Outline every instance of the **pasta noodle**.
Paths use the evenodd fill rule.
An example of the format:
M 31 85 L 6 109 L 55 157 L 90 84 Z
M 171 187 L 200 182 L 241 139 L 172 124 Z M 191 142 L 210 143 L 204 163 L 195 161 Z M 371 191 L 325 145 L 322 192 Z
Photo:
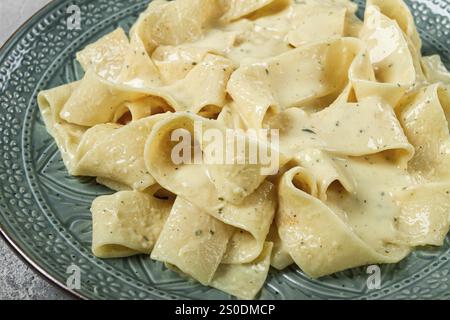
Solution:
M 254 299 L 263 286 L 271 266 L 281 271 L 294 263 L 308 276 L 316 278 L 354 267 L 380 263 L 395 263 L 403 259 L 417 246 L 442 245 L 450 227 L 450 76 L 439 56 L 421 57 L 421 41 L 408 7 L 400 0 L 368 0 L 363 21 L 356 16 L 357 6 L 349 0 L 248 0 L 153 0 L 128 33 L 120 28 L 89 45 L 76 55 L 85 73 L 81 80 L 41 92 L 38 97 L 39 107 L 48 131 L 54 138 L 69 173 L 76 176 L 91 176 L 116 193 L 96 198 L 91 207 L 93 225 L 92 252 L 101 259 L 146 254 L 178 273 L 242 299 Z

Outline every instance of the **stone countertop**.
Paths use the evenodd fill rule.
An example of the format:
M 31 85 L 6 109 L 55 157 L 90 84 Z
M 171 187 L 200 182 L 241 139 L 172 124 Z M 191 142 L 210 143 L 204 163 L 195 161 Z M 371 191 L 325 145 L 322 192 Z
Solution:
M 57 300 L 72 299 L 72 296 L 66 293 L 61 289 L 50 283 L 39 274 L 28 266 L 19 258 L 14 253 L 0 236 L 0 300 L 14 299 L 41 300 L 48 300 L 53 299 Z M 51 0 L 0 0 L 0 46 L 2 46 L 11 35 L 31 16 L 45 5 Z

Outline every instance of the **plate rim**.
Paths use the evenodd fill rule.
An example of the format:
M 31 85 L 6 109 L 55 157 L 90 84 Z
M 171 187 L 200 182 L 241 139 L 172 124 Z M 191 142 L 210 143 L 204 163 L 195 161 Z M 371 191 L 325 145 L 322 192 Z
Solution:
M 51 283 L 75 298 L 88 300 L 89 299 L 99 299 L 98 297 L 92 296 L 75 291 L 67 287 L 67 285 L 50 274 L 51 270 L 49 271 L 39 262 L 30 255 L 27 254 L 23 248 L 7 230 L 7 228 L 2 225 L 2 221 L 0 221 L 0 235 L 5 241 L 5 242 L 12 251 L 34 271 Z M 10 53 L 11 49 L 13 49 L 15 44 L 20 40 L 22 35 L 27 32 L 27 27 L 31 26 L 49 11 L 64 3 L 54 0 L 50 0 L 50 2 L 45 5 L 26 20 L 11 34 L 0 48 L 0 60 L 1 60 Z M 4 213 L 6 211 L 0 208 L 0 212 Z M 155 296 L 153 299 L 157 299 Z
M 74 298 L 84 300 L 88 300 L 88 297 L 67 287 L 67 285 L 58 280 L 54 277 L 38 262 L 34 260 L 28 255 L 24 251 L 23 249 L 6 230 L 3 226 L 0 220 L 0 233 L 1 237 L 14 254 L 17 257 L 28 266 L 31 270 L 39 275 L 51 284 L 62 290 Z M 26 27 L 30 24 L 32 24 L 34 20 L 38 20 L 42 16 L 50 9 L 58 5 L 58 0 L 50 0 L 50 1 L 24 21 L 6 40 L 0 47 L 0 60 L 7 55 L 14 44 L 26 30 Z M 3 214 L 2 208 L 0 210 Z

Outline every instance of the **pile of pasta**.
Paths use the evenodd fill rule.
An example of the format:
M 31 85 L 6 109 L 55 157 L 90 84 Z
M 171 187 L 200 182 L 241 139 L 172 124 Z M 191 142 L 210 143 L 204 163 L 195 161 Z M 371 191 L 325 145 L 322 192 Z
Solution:
M 75 176 L 91 176 L 117 193 L 96 198 L 92 205 L 93 234 L 92 251 L 99 258 L 113 258 L 145 253 L 183 275 L 241 298 L 253 299 L 263 286 L 271 266 L 280 270 L 294 263 L 308 276 L 316 278 L 357 266 L 399 262 L 417 246 L 442 245 L 449 229 L 450 211 L 450 113 L 449 74 L 438 56 L 422 57 L 420 39 L 408 7 L 400 0 L 368 0 L 363 21 L 356 17 L 357 5 L 347 0 L 178 0 L 172 1 L 154 0 L 140 16 L 128 36 L 119 28 L 77 53 L 77 59 L 85 71 L 84 77 L 79 81 L 41 92 L 38 97 L 40 109 L 48 130 L 57 143 L 69 173 Z M 207 163 L 175 165 L 170 157 L 174 144 L 170 135 L 176 128 L 192 133 L 196 122 L 204 128 L 241 129 L 241 137 L 247 144 L 256 143 L 245 134 L 246 129 L 279 129 L 280 171 L 274 175 L 262 175 L 258 164 L 212 165 Z

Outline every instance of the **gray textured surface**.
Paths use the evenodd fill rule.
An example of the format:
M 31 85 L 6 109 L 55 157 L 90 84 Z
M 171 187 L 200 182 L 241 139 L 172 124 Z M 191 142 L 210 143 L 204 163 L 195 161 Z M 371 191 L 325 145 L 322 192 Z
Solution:
M 11 299 L 31 299 L 35 300 L 42 299 L 67 299 L 71 297 L 58 288 L 48 282 L 39 275 L 20 260 L 0 237 L 0 300 Z M 0 46 L 4 43 L 18 27 L 37 11 L 51 0 L 0 0 Z
M 0 45 L 2 45 L 17 28 L 31 16 L 40 9 L 46 4 L 50 2 L 50 0 L 0 0 Z
M 27 300 L 45 300 L 54 299 L 59 300 L 71 298 L 60 289 L 51 284 L 45 280 L 33 270 L 32 270 L 14 254 L 4 241 L 0 237 L 0 300 L 24 299 Z

